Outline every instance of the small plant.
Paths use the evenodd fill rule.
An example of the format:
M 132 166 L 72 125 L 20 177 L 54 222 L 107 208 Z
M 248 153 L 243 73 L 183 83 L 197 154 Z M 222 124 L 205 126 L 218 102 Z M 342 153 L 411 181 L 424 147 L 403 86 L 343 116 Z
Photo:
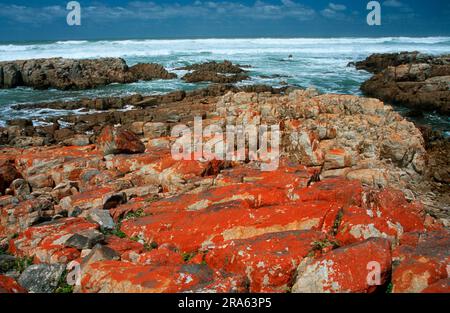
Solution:
M 130 212 L 125 215 L 124 219 L 133 219 L 145 216 L 145 214 L 143 210 L 144 209 L 140 209 L 134 212 Z
M 339 227 L 341 223 L 343 216 L 343 211 L 342 207 L 339 211 L 333 224 L 332 233 L 335 236 L 338 232 Z
M 67 271 L 65 270 L 61 276 L 58 283 L 58 287 L 56 288 L 55 293 L 73 293 L 73 286 L 68 284 L 67 281 Z
M 33 264 L 33 261 L 34 257 L 24 257 L 20 258 L 16 258 L 15 262 L 14 263 L 14 267 L 13 269 L 18 272 L 21 273 L 27 268 Z
M 102 228 L 99 230 L 106 236 L 111 235 L 116 236 L 120 238 L 126 238 L 126 234 L 120 230 L 121 226 L 120 224 L 117 224 L 115 228 L 111 230 L 106 230 Z
M 337 248 L 340 246 L 338 242 L 329 240 L 328 238 L 318 241 L 314 241 L 312 244 L 313 248 L 313 251 L 321 251 L 328 247 Z
M 393 287 L 393 285 L 391 281 L 387 286 L 386 291 L 386 293 L 392 293 Z
M 189 262 L 193 257 L 197 255 L 197 252 L 186 253 L 186 252 L 182 254 L 182 259 L 183 257 L 184 262 Z

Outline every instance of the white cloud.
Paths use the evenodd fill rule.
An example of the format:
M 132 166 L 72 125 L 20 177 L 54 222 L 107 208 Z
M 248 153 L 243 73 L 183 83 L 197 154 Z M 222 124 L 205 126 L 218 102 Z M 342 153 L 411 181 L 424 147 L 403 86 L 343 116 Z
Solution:
M 345 12 L 347 8 L 346 6 L 341 4 L 329 3 L 327 7 L 321 11 L 321 13 L 324 17 L 343 20 L 348 18 L 344 12 Z
M 339 4 L 329 3 L 329 8 L 335 11 L 342 11 L 346 10 L 346 6 L 341 4 Z
M 308 20 L 314 17 L 317 13 L 311 8 L 303 5 L 291 0 L 282 0 L 277 4 L 272 4 L 257 0 L 252 4 L 245 5 L 240 3 L 224 1 L 219 2 L 213 1 L 205 1 L 197 0 L 189 4 L 157 4 L 153 2 L 145 1 L 134 1 L 130 2 L 125 6 L 111 6 L 101 3 L 89 6 L 82 6 L 82 19 L 88 19 L 93 21 L 136 20 L 142 20 L 147 21 L 174 18 L 205 18 L 214 19 L 232 17 L 260 19 L 273 19 L 294 18 L 300 20 Z M 6 17 L 12 20 L 22 23 L 47 23 L 66 16 L 67 12 L 64 7 L 60 6 L 37 8 L 23 6 L 7 5 L 0 4 L 0 17 Z
M 403 6 L 403 3 L 399 2 L 401 1 L 395 0 L 388 0 L 383 2 L 383 6 L 390 7 L 398 8 Z

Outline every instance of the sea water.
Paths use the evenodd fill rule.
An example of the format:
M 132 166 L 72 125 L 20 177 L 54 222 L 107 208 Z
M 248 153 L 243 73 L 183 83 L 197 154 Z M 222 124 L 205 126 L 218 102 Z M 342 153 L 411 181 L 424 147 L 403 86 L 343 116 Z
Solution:
M 171 40 L 122 40 L 35 42 L 9 43 L 0 43 L 0 61 L 55 57 L 78 58 L 123 57 L 129 65 L 144 62 L 152 62 L 161 64 L 181 77 L 186 72 L 175 69 L 186 65 L 214 60 L 219 61 L 227 60 L 243 65 L 250 65 L 249 72 L 251 79 L 238 84 L 268 84 L 276 87 L 288 84 L 303 87 L 315 86 L 320 92 L 361 95 L 359 87 L 366 80 L 371 77 L 370 73 L 346 66 L 349 62 L 362 60 L 373 53 L 382 53 L 406 51 L 417 51 L 435 55 L 450 53 L 450 37 L 425 37 L 421 38 L 399 37 L 385 37 L 383 38 L 303 38 L 281 39 L 270 38 L 250 39 L 193 39 Z M 0 90 L 0 126 L 8 119 L 19 118 L 31 118 L 38 123 L 42 118 L 53 115 L 82 114 L 78 111 L 68 111 L 44 109 L 15 111 L 10 107 L 15 104 L 62 100 L 71 100 L 87 97 L 117 96 L 138 93 L 146 95 L 159 94 L 181 89 L 190 91 L 207 85 L 186 83 L 179 79 L 174 80 L 159 80 L 126 84 L 114 84 L 90 90 L 74 91 L 45 90 L 41 91 L 24 88 Z M 450 135 L 450 118 L 431 112 L 425 114 L 421 121 Z

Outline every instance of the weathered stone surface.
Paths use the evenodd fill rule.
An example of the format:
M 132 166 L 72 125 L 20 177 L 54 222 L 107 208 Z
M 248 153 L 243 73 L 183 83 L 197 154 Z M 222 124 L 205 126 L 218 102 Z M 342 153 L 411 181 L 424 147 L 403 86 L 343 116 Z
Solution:
M 280 292 L 287 291 L 296 271 L 297 267 L 300 263 L 313 249 L 314 242 L 323 240 L 325 236 L 323 233 L 312 231 L 289 231 L 285 232 L 277 232 L 240 240 L 231 240 L 216 248 L 207 253 L 205 259 L 207 264 L 215 269 L 240 274 L 248 277 L 250 284 L 250 292 Z
M 137 265 L 128 262 L 110 261 L 104 261 L 91 264 L 83 276 L 81 282 L 81 292 L 112 292 L 159 293 L 163 292 L 168 293 L 193 291 L 202 288 L 210 289 L 212 284 L 218 284 L 219 279 L 215 273 L 205 265 L 192 264 L 163 266 Z
M 367 69 L 376 73 L 372 78 L 367 81 L 361 86 L 361 90 L 368 96 L 375 97 L 384 101 L 414 108 L 416 110 L 423 110 L 427 111 L 436 110 L 444 114 L 450 114 L 450 56 L 446 56 L 436 57 L 423 55 L 416 53 L 402 53 L 400 54 L 372 55 L 365 61 L 361 63 L 357 63 L 357 68 Z
M 97 139 L 97 143 L 100 149 L 104 155 L 115 154 L 119 154 L 121 153 L 126 154 L 141 153 L 145 151 L 145 146 L 135 134 L 130 131 L 123 129 L 119 129 L 108 126 L 103 129 L 101 134 Z
M 108 210 L 106 209 L 93 209 L 89 211 L 88 215 L 90 219 L 98 224 L 99 224 L 100 228 L 107 230 L 111 230 L 115 228 L 115 224 Z
M 75 248 L 79 250 L 88 249 L 90 249 L 98 243 L 101 242 L 105 239 L 104 235 L 100 232 L 94 229 L 86 229 L 88 230 L 81 231 L 76 233 L 66 240 L 65 244 L 66 246 Z
M 421 232 L 412 233 L 409 238 L 405 238 L 403 243 L 394 252 L 394 258 L 399 264 L 395 266 L 392 274 L 393 292 L 404 292 L 415 293 L 424 291 L 440 281 L 449 277 L 450 248 L 450 238 L 448 229 L 439 231 L 425 233 Z
M 240 66 L 234 65 L 229 61 L 225 61 L 220 63 L 213 61 L 201 64 L 196 64 L 189 66 L 181 68 L 179 69 L 193 71 L 186 74 L 182 79 L 188 82 L 192 83 L 208 81 L 211 82 L 224 84 L 235 83 L 250 78 L 244 74 L 245 72 Z
M 168 73 L 162 66 L 155 64 L 138 64 L 129 68 L 123 59 L 119 58 L 107 58 L 79 60 L 73 59 L 51 58 L 49 59 L 37 59 L 21 61 L 14 61 L 0 62 L 0 68 L 3 73 L 3 80 L 0 88 L 12 88 L 20 86 L 26 86 L 41 89 L 54 88 L 66 90 L 69 89 L 86 89 L 113 83 L 129 83 L 141 80 L 164 79 L 174 79 L 176 75 Z
M 58 285 L 60 279 L 66 267 L 62 264 L 45 264 L 43 263 L 41 264 L 32 265 L 25 270 L 21 275 L 19 279 L 20 285 L 24 287 L 28 292 L 35 293 L 50 293 L 54 292 Z
M 17 281 L 10 277 L 3 275 L 0 274 L 0 293 L 26 293 L 26 291 L 22 286 L 21 287 Z
M 18 235 L 18 237 L 10 240 L 10 251 L 16 255 L 23 256 L 34 257 L 36 261 L 46 263 L 67 263 L 79 257 L 81 252 L 78 249 L 65 246 L 66 241 L 76 233 L 84 230 L 93 229 L 97 229 L 98 225 L 88 222 L 84 219 L 80 218 L 68 218 L 57 220 L 37 226 L 30 227 Z
M 75 292 L 283 292 L 291 290 L 296 278 L 320 277 L 316 270 L 323 260 L 333 261 L 335 272 L 324 280 L 313 280 L 309 287 L 324 291 L 383 292 L 391 282 L 396 292 L 409 291 L 445 290 L 444 264 L 448 263 L 447 246 L 442 221 L 429 215 L 429 206 L 420 203 L 423 199 L 422 187 L 430 178 L 422 133 L 378 100 L 338 95 L 320 95 L 314 90 L 290 90 L 280 94 L 263 87 L 251 87 L 249 93 L 222 85 L 187 93 L 179 92 L 153 97 L 159 101 L 144 109 L 120 112 L 111 111 L 85 116 L 71 116 L 71 131 L 57 131 L 59 127 L 39 130 L 43 136 L 48 131 L 58 134 L 59 146 L 22 148 L 4 147 L 0 148 L 0 160 L 13 165 L 21 179 L 5 188 L 5 195 L 0 196 L 0 243 L 3 248 L 9 241 L 9 252 L 14 258 L 34 256 L 33 263 L 64 264 L 77 260 L 81 265 L 82 283 Z M 260 160 L 209 160 L 210 155 L 205 153 L 204 160 L 174 160 L 170 149 L 176 138 L 167 136 L 175 124 L 184 123 L 192 128 L 193 116 L 202 116 L 203 125 L 215 125 L 223 128 L 228 123 L 280 125 L 281 154 L 274 171 L 263 172 Z M 78 133 L 90 132 L 89 138 L 95 142 L 104 126 L 110 124 L 133 125 L 137 133 L 151 137 L 142 139 L 147 149 L 138 153 L 105 155 L 96 145 L 64 146 L 64 141 Z M 362 276 L 368 276 L 367 264 L 370 258 L 380 261 L 382 268 L 382 287 L 369 286 Z M 29 136 L 36 128 L 13 126 L 7 131 L 13 136 Z M 99 107 L 121 108 L 126 103 L 98 100 Z M 299 263 L 307 269 L 297 276 Z M 133 103 L 147 100 L 137 95 Z M 432 164 L 434 169 L 441 167 L 440 162 Z
M 20 174 L 14 166 L 13 162 L 10 162 L 10 160 L 1 160 L 0 158 L 0 193 L 4 193 L 7 187 L 8 188 L 14 180 L 20 178 L 21 176 Z
M 351 292 L 374 292 L 379 286 L 384 285 L 387 281 L 391 265 L 391 251 L 389 241 L 377 238 L 373 238 L 358 244 L 352 245 L 334 250 L 317 259 L 306 259 L 299 265 L 297 277 L 291 292 L 321 293 L 326 292 L 336 293 Z M 371 278 L 369 269 L 372 267 L 370 262 L 378 262 L 380 271 L 380 278 L 379 285 L 373 285 L 369 284 Z

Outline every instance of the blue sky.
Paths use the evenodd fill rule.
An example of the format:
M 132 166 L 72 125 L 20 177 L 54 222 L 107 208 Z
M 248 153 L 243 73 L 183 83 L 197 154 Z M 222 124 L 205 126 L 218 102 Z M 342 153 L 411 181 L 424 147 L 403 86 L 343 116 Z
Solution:
M 382 7 L 382 25 L 369 27 L 366 22 L 368 0 L 228 0 L 224 1 L 190 0 L 163 1 L 159 0 L 108 0 L 79 0 L 82 7 L 82 26 L 68 26 L 66 22 L 67 11 L 65 7 L 68 1 L 45 0 L 0 0 L 0 41 L 48 40 L 99 39 L 143 38 L 252 37 L 318 37 L 341 36 L 427 36 L 450 35 L 450 0 L 380 0 Z

